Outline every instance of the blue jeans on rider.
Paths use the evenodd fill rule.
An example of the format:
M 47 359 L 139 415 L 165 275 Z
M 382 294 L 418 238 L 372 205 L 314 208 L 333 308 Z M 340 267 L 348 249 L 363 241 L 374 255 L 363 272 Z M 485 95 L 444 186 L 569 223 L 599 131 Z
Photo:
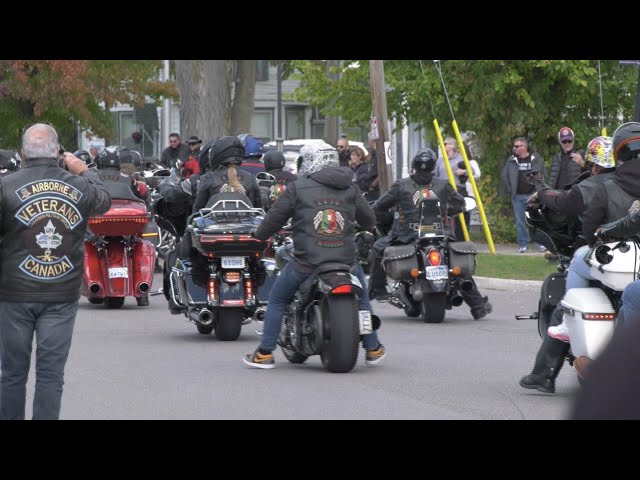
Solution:
M 631 326 L 635 323 L 640 322 L 640 280 L 636 280 L 625 287 L 622 294 L 622 303 L 616 325 L 616 329 L 621 325 L 625 325 L 625 328 Z
M 525 218 L 526 202 L 530 195 L 528 194 L 516 194 L 511 199 L 511 201 L 515 222 L 518 244 L 520 248 L 526 248 L 530 239 L 528 229 Z
M 575 251 L 569 266 L 566 283 L 566 291 L 572 288 L 589 288 L 589 280 L 593 280 L 590 271 L 590 267 L 584 260 L 585 255 L 587 254 L 590 248 L 589 246 L 585 245 Z
M 268 306 L 264 320 L 263 331 L 259 347 L 261 351 L 271 352 L 275 350 L 280 332 L 285 308 L 292 302 L 299 287 L 311 274 L 296 271 L 290 261 L 280 273 L 272 287 L 269 295 Z M 366 279 L 360 265 L 356 264 L 352 272 L 359 280 L 363 287 L 363 293 L 360 298 L 359 309 L 368 310 L 372 312 L 371 304 L 369 299 Z M 379 343 L 376 331 L 371 334 L 363 336 L 362 344 L 365 349 L 370 350 L 377 348 Z

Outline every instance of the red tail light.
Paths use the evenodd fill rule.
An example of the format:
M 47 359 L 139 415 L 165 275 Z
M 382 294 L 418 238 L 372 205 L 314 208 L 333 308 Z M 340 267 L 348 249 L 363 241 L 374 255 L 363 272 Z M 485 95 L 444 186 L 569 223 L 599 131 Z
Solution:
M 441 256 L 440 254 L 437 250 L 434 249 L 430 250 L 427 256 L 429 262 L 431 266 L 439 266 L 441 262 Z
M 352 286 L 347 284 L 345 285 L 341 285 L 332 289 L 330 293 L 336 295 L 352 294 L 353 293 Z

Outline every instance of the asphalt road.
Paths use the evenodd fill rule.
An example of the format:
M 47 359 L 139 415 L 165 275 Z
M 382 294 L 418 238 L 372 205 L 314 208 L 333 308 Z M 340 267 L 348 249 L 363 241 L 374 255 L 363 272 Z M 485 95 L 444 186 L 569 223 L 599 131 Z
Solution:
M 389 352 L 387 357 L 378 367 L 365 367 L 362 353 L 355 369 L 347 374 L 330 374 L 322 368 L 319 357 L 311 357 L 305 365 L 290 365 L 280 352 L 276 351 L 277 368 L 270 370 L 249 369 L 241 361 L 242 355 L 254 349 L 259 340 L 252 324 L 245 326 L 239 339 L 233 342 L 220 342 L 212 335 L 200 335 L 184 316 L 170 316 L 163 296 L 152 297 L 150 306 L 140 308 L 129 298 L 121 310 L 109 310 L 81 299 L 70 357 L 67 365 L 61 419 L 562 419 L 566 418 L 579 386 L 573 369 L 566 364 L 560 374 L 555 396 L 522 389 L 518 384 L 519 377 L 530 372 L 540 342 L 534 321 L 516 321 L 513 314 L 532 312 L 537 303 L 537 289 L 533 286 L 519 286 L 506 290 L 491 290 L 492 285 L 479 282 L 482 293 L 490 296 L 495 312 L 482 321 L 472 321 L 468 307 L 460 307 L 448 312 L 444 323 L 433 325 L 405 317 L 402 311 L 387 304 L 376 304 L 377 313 L 384 319 L 380 335 Z M 31 416 L 34 375 L 33 368 L 28 383 L 27 419 Z M 160 278 L 156 276 L 153 288 L 158 289 Z

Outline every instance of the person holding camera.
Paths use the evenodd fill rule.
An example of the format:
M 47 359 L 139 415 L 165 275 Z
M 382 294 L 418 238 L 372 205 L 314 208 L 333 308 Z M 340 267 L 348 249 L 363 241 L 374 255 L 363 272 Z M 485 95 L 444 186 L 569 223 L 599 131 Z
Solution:
M 22 136 L 22 153 L 25 158 L 25 167 L 0 180 L 0 269 L 0 419 L 25 419 L 26 385 L 31 364 L 32 342 L 36 333 L 36 374 L 32 419 L 59 419 L 64 380 L 64 371 L 70 349 L 84 268 L 83 245 L 89 218 L 107 212 L 111 205 L 111 198 L 104 184 L 85 162 L 69 152 L 64 153 L 64 168 L 58 163 L 59 149 L 57 132 L 50 125 L 39 123 L 28 128 Z

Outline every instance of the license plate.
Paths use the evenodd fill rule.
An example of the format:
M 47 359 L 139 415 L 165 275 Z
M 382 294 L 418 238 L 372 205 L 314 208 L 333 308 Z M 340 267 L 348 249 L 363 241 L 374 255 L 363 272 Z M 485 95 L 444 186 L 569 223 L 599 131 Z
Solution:
M 115 268 L 109 268 L 108 271 L 109 278 L 128 278 L 128 268 L 122 267 L 117 267 Z
M 237 269 L 245 267 L 245 257 L 222 257 L 222 268 L 227 269 Z
M 359 314 L 360 334 L 362 335 L 371 334 L 373 331 L 372 321 L 371 318 L 371 314 L 369 310 L 359 310 Z
M 439 280 L 448 278 L 449 273 L 448 266 L 434 266 L 426 267 L 426 279 L 431 280 Z

